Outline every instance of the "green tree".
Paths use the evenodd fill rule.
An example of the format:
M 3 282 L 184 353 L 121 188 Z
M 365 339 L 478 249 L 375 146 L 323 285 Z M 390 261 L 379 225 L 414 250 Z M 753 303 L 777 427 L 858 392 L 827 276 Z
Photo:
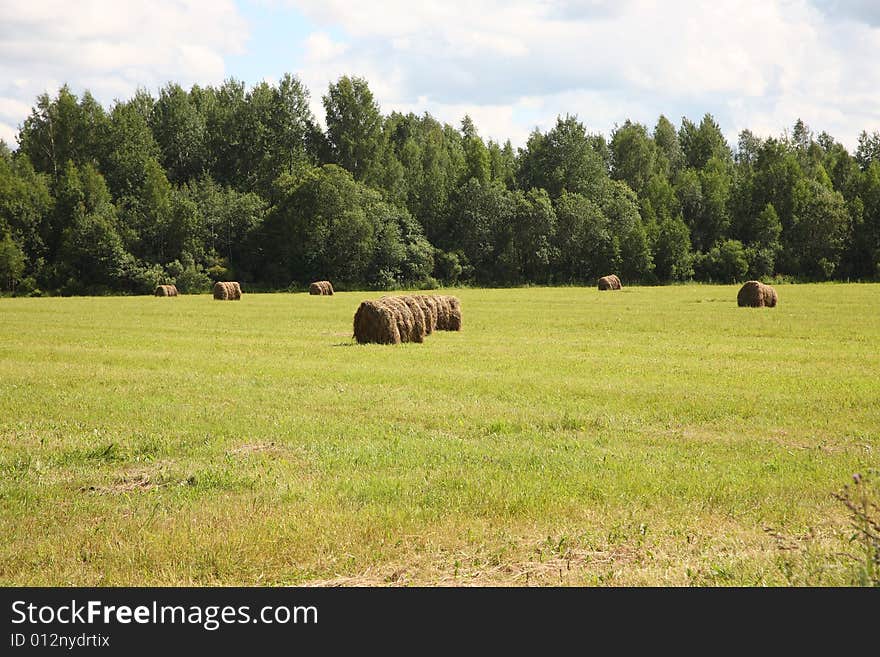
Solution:
M 121 288 L 132 260 L 126 251 L 120 234 L 114 205 L 103 177 L 92 165 L 86 164 L 80 169 L 69 160 L 60 179 L 56 208 L 65 214 L 64 221 L 57 224 L 61 231 L 59 240 L 57 277 L 66 293 L 76 293 L 104 291 Z
M 286 286 L 292 282 L 307 283 L 318 278 L 329 278 L 344 285 L 368 284 L 380 287 L 403 283 L 408 271 L 424 275 L 432 269 L 432 256 L 419 228 L 404 210 L 395 208 L 384 201 L 380 193 L 355 181 L 349 172 L 335 165 L 326 165 L 295 176 L 282 177 L 279 183 L 279 202 L 268 214 L 261 231 L 260 249 L 263 279 L 275 286 Z
M 634 192 L 622 181 L 614 181 L 605 187 L 599 204 L 608 221 L 608 225 L 614 244 L 614 251 L 619 254 L 618 258 L 612 261 L 610 271 L 618 271 L 627 281 L 643 280 L 649 277 L 653 268 L 652 258 L 645 229 L 641 221 L 638 209 L 638 201 Z
M 855 159 L 862 170 L 866 170 L 872 162 L 880 160 L 880 132 L 875 131 L 870 134 L 863 130 L 859 136 Z
M 880 159 L 872 160 L 861 176 L 858 185 L 858 197 L 850 204 L 851 208 L 852 225 L 849 240 L 849 270 L 853 275 L 863 277 L 880 276 Z
M 381 158 L 382 116 L 367 83 L 363 78 L 343 76 L 335 84 L 331 84 L 327 94 L 322 98 L 326 112 L 327 135 L 331 151 L 333 162 L 349 170 L 357 181 L 371 182 L 376 179 Z
M 150 118 L 150 126 L 161 151 L 161 160 L 167 176 L 172 182 L 182 182 L 198 176 L 207 170 L 209 155 L 206 140 L 206 127 L 205 118 L 190 99 L 190 95 L 177 84 L 169 83 L 160 92 L 159 97 L 153 106 Z
M 470 178 L 456 194 L 452 205 L 455 210 L 450 219 L 449 231 L 451 240 L 464 254 L 469 264 L 473 267 L 475 280 L 483 283 L 504 282 L 516 277 L 517 263 L 513 229 L 514 223 L 515 197 L 500 183 L 481 183 L 475 178 Z
M 693 217 L 690 225 L 692 239 L 696 248 L 704 250 L 711 246 L 728 234 L 730 224 L 729 205 L 731 191 L 732 177 L 728 162 L 713 156 L 698 173 L 700 184 L 701 200 L 697 214 Z
M 499 181 L 509 189 L 513 189 L 516 184 L 515 180 L 517 164 L 515 155 L 510 140 L 507 140 L 502 147 L 496 142 L 489 140 L 488 145 L 490 170 L 491 174 L 491 179 Z
M 775 264 L 781 248 L 780 238 L 782 229 L 780 220 L 772 204 L 768 203 L 758 216 L 751 220 L 748 229 L 749 240 L 747 244 L 746 255 L 749 265 L 749 273 L 752 278 L 758 279 L 775 274 Z
M 59 91 L 55 99 L 51 99 L 46 93 L 40 95 L 30 115 L 23 123 L 19 136 L 19 152 L 26 155 L 38 172 L 47 173 L 56 178 L 60 176 L 68 160 L 78 165 L 100 159 L 107 142 L 107 116 L 102 108 L 86 90 L 80 102 L 65 84 Z
M 688 227 L 679 215 L 673 218 L 666 217 L 659 224 L 658 233 L 653 252 L 654 272 L 659 281 L 686 281 L 693 275 L 693 257 Z
M 138 95 L 133 101 L 117 103 L 111 111 L 108 128 L 110 147 L 101 163 L 102 170 L 115 199 L 135 195 L 143 187 L 148 166 L 157 165 L 161 152 L 144 114 L 146 107 L 153 101 L 148 96 Z
M 604 161 L 596 151 L 582 124 L 573 115 L 563 118 L 559 117 L 555 126 L 545 135 L 536 130 L 529 138 L 526 147 L 520 154 L 519 186 L 523 189 L 544 188 L 554 200 L 565 191 L 585 195 L 589 198 L 597 198 L 608 177 Z
M 308 152 L 308 143 L 316 125 L 309 103 L 310 94 L 298 77 L 286 73 L 274 89 L 271 119 L 271 142 L 267 144 L 272 170 L 276 177 L 284 173 L 291 174 L 302 169 L 313 162 Z
M 238 190 L 251 190 L 255 182 L 246 170 L 244 151 L 250 146 L 245 121 L 247 106 L 245 86 L 243 82 L 231 78 L 224 81 L 217 89 L 209 88 L 202 91 L 198 107 L 205 117 L 205 139 L 211 171 L 211 177 L 223 186 L 231 186 Z
M 451 248 L 451 238 L 449 229 L 450 201 L 463 179 L 465 168 L 465 155 L 460 134 L 450 126 L 441 124 L 429 115 L 422 116 L 393 114 L 388 119 L 388 147 L 395 151 L 395 156 L 401 165 L 403 174 L 402 186 L 406 195 L 406 206 L 412 216 L 418 220 L 431 243 L 442 248 Z
M 551 268 L 557 257 L 554 242 L 556 238 L 556 214 L 549 196 L 545 190 L 532 189 L 525 193 L 517 191 L 515 195 L 515 204 L 513 220 L 513 244 L 515 248 L 517 278 L 507 282 L 515 282 L 521 280 L 546 283 L 551 280 Z
M 674 187 L 666 177 L 660 174 L 655 174 L 648 182 L 643 191 L 643 195 L 641 199 L 641 215 L 646 224 L 659 222 L 665 219 L 679 215 L 681 211 L 681 206 Z
M 36 174 L 26 155 L 20 153 L 14 158 L 10 155 L 0 157 L 0 234 L 10 233 L 12 240 L 22 248 L 26 258 L 26 272 L 32 275 L 39 274 L 36 270 L 38 263 L 47 256 L 43 235 L 47 232 L 51 218 L 53 200 L 50 193 L 47 174 Z
M 654 142 L 658 151 L 658 169 L 668 178 L 673 178 L 683 166 L 684 157 L 675 127 L 665 116 L 661 115 L 654 129 L 653 136 Z
M 242 280 L 252 280 L 259 267 L 259 254 L 255 242 L 267 211 L 267 203 L 259 195 L 249 192 L 240 192 L 230 187 L 219 186 L 209 175 L 189 183 L 181 190 L 185 197 L 195 203 L 197 234 L 204 236 L 202 250 L 205 256 L 215 255 L 224 258 L 228 273 Z M 195 263 L 208 265 L 208 259 L 200 259 Z M 199 255 L 199 250 L 190 250 L 191 255 Z
M 619 262 L 620 253 L 607 218 L 597 204 L 581 194 L 564 192 L 555 202 L 555 209 L 557 220 L 557 228 L 554 246 L 558 258 L 554 265 L 554 271 L 559 282 L 592 281 L 613 271 L 615 264 Z
M 842 195 L 812 180 L 802 179 L 797 183 L 793 193 L 794 199 L 794 209 L 791 227 L 782 233 L 783 247 L 783 262 L 788 272 L 818 278 L 830 278 L 835 272 L 841 261 L 849 228 L 849 215 Z
M 462 137 L 462 146 L 464 151 L 465 161 L 464 182 L 473 178 L 482 184 L 487 183 L 491 176 L 491 169 L 489 152 L 479 135 L 473 122 L 467 114 L 462 121 L 461 127 Z
M 679 133 L 679 141 L 684 157 L 684 162 L 686 166 L 696 169 L 702 169 L 713 158 L 717 158 L 723 161 L 730 160 L 732 153 L 717 123 L 711 114 L 706 113 L 698 126 L 686 118 L 682 118 L 682 123 Z
M 616 129 L 613 133 L 610 146 L 612 157 L 611 177 L 626 182 L 631 189 L 641 196 L 649 182 L 657 170 L 657 149 L 645 126 L 627 120 L 624 125 Z
M 742 243 L 737 240 L 725 240 L 712 248 L 701 260 L 696 268 L 698 274 L 702 278 L 724 283 L 732 283 L 744 280 L 749 268 L 749 264 L 746 255 L 746 251 Z
M 9 233 L 4 233 L 2 239 L 0 239 L 0 284 L 4 290 L 10 291 L 14 291 L 16 283 L 20 280 L 25 269 L 25 255 L 21 248 L 15 243 Z

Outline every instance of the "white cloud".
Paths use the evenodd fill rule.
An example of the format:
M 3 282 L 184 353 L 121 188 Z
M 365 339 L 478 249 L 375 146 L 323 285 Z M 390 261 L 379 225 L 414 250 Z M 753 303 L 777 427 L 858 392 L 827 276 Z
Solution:
M 462 117 L 450 114 L 468 111 L 486 137 L 512 137 L 520 144 L 534 124 L 551 124 L 557 114 L 576 113 L 594 130 L 607 132 L 628 117 L 652 125 L 661 112 L 677 122 L 683 114 L 698 120 L 705 111 L 712 112 L 732 140 L 743 127 L 775 136 L 800 117 L 817 130 L 827 130 L 852 148 L 861 129 L 880 130 L 880 30 L 869 2 L 837 18 L 838 0 L 751 0 L 711 3 L 667 3 L 654 0 L 542 2 L 458 1 L 352 3 L 347 0 L 287 0 L 289 4 L 324 28 L 343 33 L 320 60 L 307 60 L 301 74 L 318 98 L 331 80 L 343 74 L 364 74 L 384 109 L 427 110 L 455 123 Z
M 242 52 L 248 28 L 232 0 L 131 0 L 124 2 L 105 0 L 44 0 L 38 1 L 0 0 L 0 137 L 12 143 L 17 126 L 26 117 L 37 95 L 44 92 L 54 94 L 62 83 L 69 83 L 75 91 L 88 88 L 99 101 L 108 104 L 116 98 L 130 97 L 139 86 L 154 90 L 171 80 L 183 84 L 220 82 L 225 75 L 224 56 Z
M 880 130 L 880 16 L 877 2 L 866 0 L 723 0 L 719 2 L 661 2 L 657 0 L 449 0 L 362 2 L 343 0 L 265 0 L 282 19 L 281 6 L 293 8 L 315 28 L 301 45 L 301 60 L 289 65 L 311 91 L 313 112 L 323 117 L 321 95 L 342 74 L 365 76 L 384 111 L 427 111 L 457 126 L 464 114 L 471 114 L 484 137 L 523 143 L 532 128 L 552 126 L 557 114 L 576 113 L 591 131 L 607 133 L 628 117 L 652 126 L 661 112 L 677 123 L 683 114 L 697 121 L 707 111 L 714 115 L 732 142 L 743 127 L 764 135 L 778 135 L 800 117 L 816 131 L 826 130 L 852 149 L 861 130 Z M 0 137 L 8 140 L 39 93 L 66 81 L 79 89 L 87 87 L 103 102 L 131 95 L 139 85 L 154 89 L 168 82 L 214 84 L 225 76 L 224 57 L 243 52 L 248 28 L 232 0 L 34 1 L 0 0 Z

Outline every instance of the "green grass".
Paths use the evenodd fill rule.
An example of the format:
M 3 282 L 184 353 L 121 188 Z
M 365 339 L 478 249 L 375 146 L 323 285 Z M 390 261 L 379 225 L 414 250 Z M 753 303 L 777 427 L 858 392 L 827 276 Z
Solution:
M 778 285 L 780 304 L 776 309 L 738 309 L 735 285 L 634 288 L 607 294 L 586 287 L 459 291 L 465 324 L 461 333 L 434 333 L 422 345 L 360 346 L 351 343 L 351 319 L 359 301 L 376 293 L 340 293 L 332 297 L 246 294 L 241 303 L 215 302 L 209 296 L 0 300 L 0 585 L 272 585 L 321 583 L 722 585 L 846 584 L 852 581 L 846 511 L 830 494 L 880 458 L 880 285 Z

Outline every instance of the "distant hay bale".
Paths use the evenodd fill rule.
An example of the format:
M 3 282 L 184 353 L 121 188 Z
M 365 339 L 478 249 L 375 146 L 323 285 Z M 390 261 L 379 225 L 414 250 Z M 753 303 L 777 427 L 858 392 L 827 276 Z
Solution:
M 175 285 L 158 285 L 154 291 L 154 295 L 158 297 L 175 297 L 179 294 L 177 289 Z
M 616 275 L 612 274 L 611 275 L 605 276 L 598 279 L 598 288 L 600 291 L 609 290 L 619 290 L 623 288 L 620 279 Z
M 739 307 L 776 307 L 778 300 L 777 293 L 773 287 L 753 280 L 745 282 L 737 294 L 737 302 Z
M 328 281 L 317 281 L 310 284 L 309 289 L 309 295 L 334 295 L 334 290 L 332 284 Z
M 216 300 L 240 300 L 242 295 L 240 284 L 237 282 L 216 282 L 213 288 L 213 298 Z

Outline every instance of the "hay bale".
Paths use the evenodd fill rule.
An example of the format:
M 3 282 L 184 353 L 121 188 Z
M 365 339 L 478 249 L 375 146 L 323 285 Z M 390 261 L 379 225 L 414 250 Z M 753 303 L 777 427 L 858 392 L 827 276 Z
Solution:
M 461 329 L 461 309 L 460 302 L 456 297 L 445 295 L 404 295 L 400 296 L 389 296 L 362 302 L 355 314 L 354 321 L 354 338 L 360 343 L 398 344 L 404 342 L 413 342 L 422 343 L 426 335 L 436 330 L 448 330 L 457 331 Z
M 430 323 L 432 331 L 437 330 L 438 314 L 438 303 L 434 295 L 419 295 L 422 297 L 430 315 Z
M 457 297 L 449 295 L 441 295 L 445 304 L 446 312 L 446 316 L 444 326 L 437 328 L 448 331 L 461 331 L 462 319 L 460 300 Z
M 309 289 L 309 295 L 334 295 L 334 290 L 332 284 L 328 281 L 317 281 L 310 284 Z
M 758 281 L 748 281 L 742 285 L 737 295 L 737 303 L 739 307 L 764 307 L 764 300 L 762 288 L 762 284 Z
M 609 290 L 619 290 L 623 288 L 619 278 L 616 275 L 612 274 L 611 275 L 605 276 L 598 279 L 598 288 L 600 291 Z
M 240 284 L 237 282 L 221 282 L 217 281 L 213 288 L 213 298 L 216 300 L 240 300 L 242 295 Z
M 400 344 L 401 340 L 394 308 L 380 300 L 367 300 L 362 302 L 355 314 L 353 327 L 355 340 L 361 344 L 371 343 L 384 344 Z
M 229 300 L 229 289 L 227 283 L 218 281 L 214 284 L 213 289 L 213 298 L 216 300 Z
M 154 295 L 160 297 L 174 297 L 178 296 L 178 291 L 175 285 L 158 285 L 154 291 Z
M 384 304 L 393 310 L 399 333 L 401 342 L 423 342 L 425 334 L 425 329 L 423 321 L 420 324 L 405 300 L 401 297 L 392 297 L 390 296 L 380 299 Z
M 778 299 L 775 289 L 758 281 L 751 280 L 743 284 L 738 293 L 737 298 L 738 307 L 775 307 L 777 303 Z
M 429 301 L 429 297 L 425 295 L 412 295 L 411 297 L 420 308 L 425 318 L 425 331 L 426 335 L 430 335 L 436 328 L 436 311 L 433 302 Z
M 436 330 L 453 331 L 457 331 L 461 330 L 462 319 L 460 302 L 457 297 L 449 295 L 432 295 L 437 309 Z
M 422 342 L 427 334 L 433 331 L 433 327 L 429 330 L 428 325 L 430 321 L 429 316 L 426 316 L 425 310 L 419 301 L 413 295 L 405 295 L 398 298 L 405 303 L 413 315 L 414 321 L 414 336 L 418 336 L 417 342 Z
M 445 330 L 448 324 L 451 311 L 450 305 L 445 295 L 433 295 L 433 297 L 437 312 L 437 317 L 435 329 L 438 330 Z

